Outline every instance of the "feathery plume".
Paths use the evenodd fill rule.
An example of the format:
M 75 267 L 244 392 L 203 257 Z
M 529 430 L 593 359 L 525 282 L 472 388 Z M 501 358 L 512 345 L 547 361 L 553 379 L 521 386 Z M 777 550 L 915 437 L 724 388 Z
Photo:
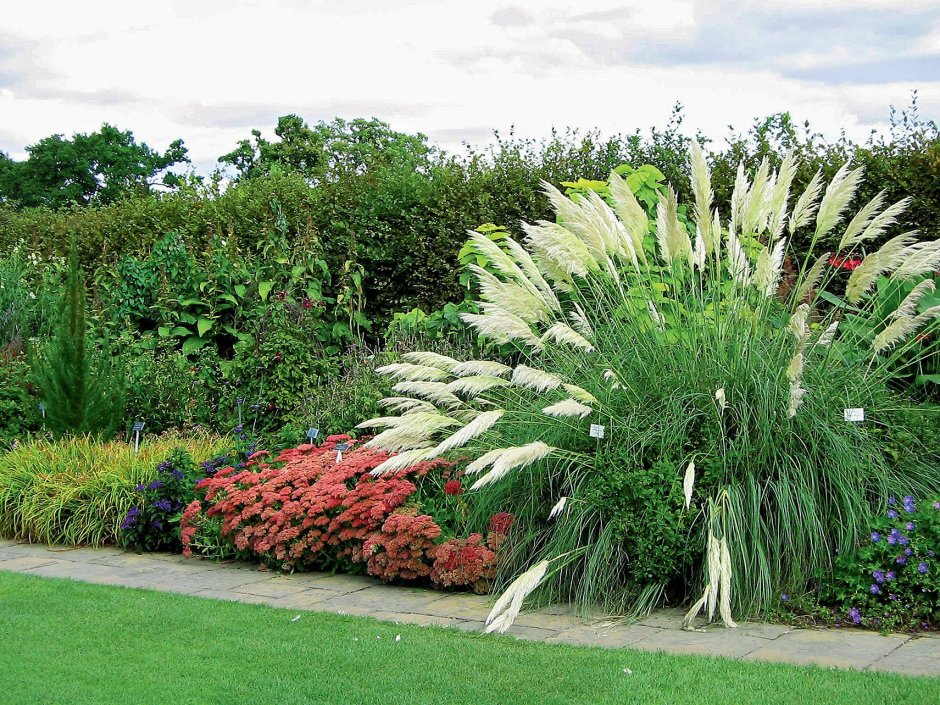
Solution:
M 905 280 L 914 278 L 940 269 L 940 239 L 928 242 L 916 243 L 906 248 L 904 260 L 891 276 L 892 280 Z
M 940 317 L 940 305 L 936 305 L 916 316 L 904 316 L 896 319 L 875 337 L 872 346 L 873 353 L 877 355 L 891 349 L 917 331 L 933 319 Z
M 648 231 L 648 219 L 645 209 L 640 205 L 629 187 L 621 176 L 615 172 L 611 172 L 609 183 L 609 190 L 614 210 L 623 224 L 627 234 L 632 243 L 634 251 L 641 262 L 646 263 L 646 258 L 643 245 Z
M 534 292 L 514 282 L 504 282 L 486 270 L 473 263 L 469 267 L 476 280 L 480 289 L 480 300 L 496 305 L 500 310 L 505 311 L 519 318 L 529 324 L 544 322 L 552 316 L 550 308 L 538 292 Z
M 574 325 L 573 327 L 586 338 L 591 338 L 595 335 L 593 329 L 582 307 L 576 301 L 571 303 L 573 304 L 573 310 L 568 313 L 569 317 Z
M 595 349 L 591 342 L 567 324 L 563 322 L 557 322 L 548 328 L 541 338 L 543 343 L 548 340 L 553 340 L 558 343 L 564 343 L 583 350 L 587 352 L 594 352 Z
M 891 239 L 875 252 L 867 256 L 857 268 L 850 275 L 846 288 L 846 298 L 849 302 L 854 304 L 867 294 L 880 276 L 893 271 L 903 265 L 907 256 L 906 248 L 915 242 L 913 233 L 905 233 Z
M 806 225 L 811 221 L 817 210 L 817 201 L 821 192 L 823 184 L 821 169 L 816 172 L 799 198 L 791 214 L 788 227 L 791 239 L 796 230 Z
M 768 242 L 773 243 L 777 241 L 782 234 L 786 224 L 787 208 L 792 182 L 796 174 L 797 164 L 792 150 L 789 150 L 785 156 L 778 171 L 769 204 L 770 214 L 768 225 Z
M 484 308 L 486 313 L 482 314 L 462 313 L 461 319 L 484 336 L 489 338 L 499 343 L 507 343 L 517 340 L 521 341 L 538 350 L 542 349 L 542 344 L 538 337 L 534 335 L 528 324 L 517 316 L 502 310 Z
M 800 382 L 792 382 L 790 386 L 790 393 L 788 411 L 788 415 L 791 419 L 796 416 L 798 408 L 803 403 L 803 399 L 807 393 L 807 390 L 801 386 Z
M 711 209 L 713 197 L 710 174 L 702 149 L 696 140 L 692 140 L 690 146 L 690 166 L 692 189 L 694 196 L 694 220 L 697 226 L 696 245 L 696 252 L 698 248 L 698 241 L 701 240 L 703 253 L 707 255 L 713 248 L 713 242 L 711 230 Z
M 829 346 L 834 340 L 840 321 L 835 320 L 822 332 L 816 341 L 816 345 L 823 346 Z
M 447 383 L 447 390 L 455 394 L 464 394 L 473 398 L 491 389 L 510 385 L 509 381 L 500 377 L 479 375 L 480 376 L 472 376 L 462 377 Z
M 729 628 L 734 628 L 738 625 L 732 620 L 731 610 L 732 566 L 730 551 L 728 545 L 727 537 L 723 536 L 720 543 L 720 589 L 719 612 L 725 626 Z
M 883 212 L 875 216 L 860 235 L 854 238 L 853 245 L 873 240 L 878 238 L 891 226 L 896 223 L 900 215 L 908 208 L 912 201 L 911 197 L 907 197 L 885 209 Z
M 390 397 L 379 400 L 380 405 L 400 414 L 418 411 L 423 411 L 436 412 L 437 410 L 433 404 L 424 400 L 407 397 Z
M 720 387 L 715 393 L 715 399 L 718 406 L 720 412 L 722 412 L 726 409 L 727 405 L 725 389 Z
M 695 479 L 695 466 L 694 462 L 690 462 L 687 467 L 683 481 L 683 490 L 685 501 L 685 505 L 686 509 L 689 509 L 693 492 Z
M 801 303 L 791 317 L 788 323 L 787 330 L 799 341 L 804 340 L 809 330 L 807 324 L 810 309 L 808 304 Z
M 652 321 L 660 332 L 665 330 L 665 321 L 662 315 L 652 301 L 648 299 L 647 302 L 647 307 Z
M 451 373 L 458 377 L 471 376 L 483 376 L 506 377 L 513 371 L 511 367 L 495 361 L 483 360 L 472 360 L 457 364 L 453 368 Z
M 393 386 L 393 390 L 402 394 L 408 394 L 425 399 L 437 405 L 441 405 L 450 407 L 462 405 L 461 400 L 449 391 L 446 384 L 442 382 L 399 382 Z
M 889 318 L 898 318 L 915 315 L 917 311 L 917 307 L 921 299 L 926 295 L 935 292 L 935 282 L 931 279 L 926 279 L 916 285 L 904 299 L 895 311 L 890 314 Z
M 545 304 L 553 311 L 560 313 L 561 307 L 554 290 L 544 277 L 532 256 L 515 240 L 508 238 L 504 243 L 533 287 L 537 290 Z
M 750 284 L 752 277 L 751 270 L 748 258 L 739 240 L 733 230 L 729 230 L 727 238 L 728 250 L 727 257 L 729 270 L 734 279 L 744 285 Z
M 545 407 L 541 410 L 545 415 L 556 417 L 577 417 L 582 419 L 592 413 L 594 409 L 570 398 Z
M 548 519 L 554 519 L 560 516 L 563 512 L 566 506 L 568 500 L 568 496 L 562 496 L 558 501 L 552 508 L 548 516 Z
M 778 290 L 783 268 L 784 253 L 786 244 L 786 238 L 780 238 L 771 250 L 764 246 L 758 256 L 754 277 L 754 286 L 767 297 L 774 296 Z
M 496 602 L 486 620 L 485 633 L 503 633 L 508 630 L 521 610 L 524 600 L 532 591 L 536 589 L 543 579 L 549 566 L 549 561 L 542 560 L 513 581 Z
M 791 382 L 797 382 L 802 378 L 804 363 L 804 357 L 802 351 L 797 351 L 791 359 L 786 371 L 787 378 Z
M 392 427 L 401 423 L 403 417 L 399 416 L 392 416 L 388 417 L 378 417 L 358 423 L 355 428 L 359 429 Z
M 768 216 L 767 206 L 768 198 L 771 192 L 771 178 L 768 159 L 766 155 L 762 160 L 742 205 L 740 224 L 740 233 L 745 234 L 756 234 L 762 232 L 766 227 Z
M 459 362 L 451 357 L 433 352 L 421 351 L 403 353 L 402 358 L 407 362 L 429 367 L 435 367 L 448 372 Z
M 520 364 L 513 371 L 511 380 L 513 384 L 533 390 L 540 393 L 547 391 L 556 389 L 563 384 L 563 380 L 558 376 L 548 372 Z
M 850 169 L 850 162 L 846 162 L 839 170 L 830 182 L 825 191 L 818 210 L 816 219 L 815 240 L 824 237 L 837 225 L 850 201 L 854 196 L 864 173 L 862 168 Z
M 451 450 L 462 447 L 471 440 L 480 436 L 490 429 L 505 413 L 501 410 L 481 412 L 465 426 L 443 441 L 434 449 L 434 455 L 438 456 Z
M 466 474 L 476 474 L 489 467 L 505 453 L 509 449 L 503 448 L 500 448 L 489 451 L 470 463 L 465 470 Z
M 504 477 L 511 471 L 524 468 L 546 457 L 556 449 L 540 441 L 536 441 L 525 445 L 508 448 L 496 458 L 490 471 L 481 477 L 473 484 L 471 489 L 476 489 L 496 482 Z
M 597 399 L 591 393 L 577 385 L 565 383 L 562 386 L 565 391 L 575 400 L 588 404 L 597 403 Z
M 388 473 L 407 469 L 422 461 L 435 457 L 434 451 L 427 448 L 416 448 L 418 449 L 407 450 L 392 456 L 374 468 L 370 473 L 373 476 L 379 476 Z
M 689 235 L 685 228 L 678 220 L 676 195 L 670 185 L 665 196 L 661 197 L 657 205 L 657 231 L 656 235 L 661 260 L 666 264 L 672 263 L 674 259 L 683 258 L 692 266 L 693 262 L 693 249 Z
M 449 374 L 437 367 L 431 367 L 409 363 L 394 363 L 377 368 L 376 371 L 380 374 L 393 376 L 404 381 L 423 381 L 427 382 L 438 381 L 448 378 Z
M 568 229 L 559 224 L 546 221 L 538 221 L 538 225 L 521 224 L 527 236 L 527 241 L 539 251 L 541 255 L 552 260 L 567 276 L 573 275 L 583 277 L 592 271 L 597 271 L 600 267 L 596 259 L 584 243 Z
M 742 220 L 744 207 L 750 187 L 750 185 L 746 175 L 743 161 L 738 164 L 731 200 L 731 210 L 729 226 L 729 234 L 736 234 L 739 230 Z
M 867 228 L 883 205 L 886 192 L 883 190 L 860 209 L 849 223 L 839 243 L 838 250 L 849 250 L 860 241 L 860 237 Z

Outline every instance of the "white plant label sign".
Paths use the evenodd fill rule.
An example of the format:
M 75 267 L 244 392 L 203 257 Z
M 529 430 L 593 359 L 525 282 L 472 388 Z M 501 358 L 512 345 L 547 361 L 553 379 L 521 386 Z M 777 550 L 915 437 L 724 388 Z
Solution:
M 594 438 L 603 439 L 605 436 L 605 426 L 598 424 L 591 424 L 589 433 L 590 437 Z
M 848 422 L 865 422 L 865 408 L 844 408 L 844 419 Z

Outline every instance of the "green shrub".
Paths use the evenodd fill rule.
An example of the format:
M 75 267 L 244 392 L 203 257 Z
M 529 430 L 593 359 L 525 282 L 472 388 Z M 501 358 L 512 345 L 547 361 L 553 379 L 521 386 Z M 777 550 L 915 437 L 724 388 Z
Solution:
M 909 234 L 897 236 L 866 256 L 841 287 L 824 246 L 850 257 L 883 238 L 903 210 L 876 197 L 852 219 L 845 214 L 862 174 L 844 166 L 827 186 L 819 177 L 800 195 L 791 192 L 797 165 L 790 157 L 774 172 L 765 160 L 752 177 L 739 170 L 729 220 L 712 211 L 713 193 L 703 155 L 693 148 L 693 204 L 686 213 L 670 188 L 659 200 L 654 222 L 621 177 L 611 174 L 607 202 L 589 189 L 571 199 L 548 187 L 558 220 L 526 227 L 526 247 L 473 234 L 474 245 L 487 253 L 498 275 L 475 266 L 482 313 L 463 315 L 474 329 L 496 343 L 516 345 L 522 358 L 515 367 L 417 352 L 382 370 L 399 380 L 386 407 L 405 414 L 372 421 L 382 432 L 367 445 L 401 454 L 378 470 L 450 453 L 477 456 L 466 472 L 477 475 L 474 509 L 480 520 L 500 509 L 516 515 L 511 567 L 532 569 L 511 586 L 513 608 L 497 616 L 490 628 L 506 629 L 525 594 L 543 582 L 542 596 L 643 612 L 663 600 L 695 600 L 689 620 L 702 608 L 731 624 L 732 607 L 745 614 L 765 611 L 785 592 L 801 591 L 818 573 L 829 573 L 834 547 L 854 545 L 865 533 L 871 510 L 887 494 L 924 496 L 940 489 L 936 452 L 908 454 L 899 465 L 883 451 L 883 432 L 899 409 L 916 414 L 917 408 L 887 386 L 891 366 L 920 329 L 940 313 L 940 306 L 918 316 L 912 302 L 862 351 L 838 334 L 845 307 L 874 316 L 871 289 L 879 275 L 906 278 L 927 272 L 940 242 L 919 243 Z M 788 250 L 790 237 L 806 230 L 813 246 L 807 254 Z M 859 425 L 842 416 L 846 407 L 864 407 L 868 420 Z M 795 264 L 792 280 L 782 285 L 788 255 Z M 594 424 L 606 428 L 602 439 L 588 434 Z
M 0 456 L 0 536 L 46 543 L 102 545 L 117 543 L 121 523 L 134 500 L 134 486 L 156 480 L 158 463 L 168 457 L 174 448 L 184 447 L 197 462 L 211 459 L 226 449 L 225 441 L 213 436 L 169 436 L 145 441 L 136 455 L 132 445 L 119 442 L 99 443 L 87 437 L 71 437 L 57 441 L 33 440 L 20 443 L 18 447 Z

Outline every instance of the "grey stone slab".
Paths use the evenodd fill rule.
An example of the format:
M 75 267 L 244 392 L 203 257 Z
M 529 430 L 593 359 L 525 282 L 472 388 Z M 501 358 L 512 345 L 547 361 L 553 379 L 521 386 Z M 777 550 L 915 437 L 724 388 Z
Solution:
M 665 608 L 652 613 L 636 620 L 636 623 L 644 626 L 655 627 L 666 629 L 682 630 L 682 625 L 687 611 L 677 608 Z
M 335 592 L 311 588 L 306 588 L 301 591 L 275 599 L 272 603 L 277 606 L 289 609 L 297 609 L 306 610 L 313 609 L 313 606 L 336 596 Z
M 685 631 L 674 629 L 660 629 L 646 638 L 633 643 L 629 647 L 643 650 L 676 653 L 740 658 L 771 642 L 760 638 L 741 634 L 737 630 L 723 628 L 719 630 L 709 630 L 702 632 Z
M 215 569 L 204 571 L 190 575 L 174 575 L 179 583 L 185 585 L 205 590 L 224 591 L 230 591 L 236 588 L 252 584 L 263 583 L 272 580 L 272 573 L 235 569 Z
M 513 623 L 517 625 L 559 632 L 569 630 L 581 626 L 585 626 L 591 623 L 586 620 L 580 619 L 571 615 L 555 615 L 538 612 L 522 612 Z
M 277 602 L 274 598 L 244 593 L 237 593 L 227 590 L 204 589 L 189 594 L 195 597 L 250 604 L 258 604 L 271 606 Z
M 25 555 L 21 555 L 4 561 L 0 564 L 0 570 L 11 572 L 24 572 L 39 567 L 57 563 L 67 563 L 50 557 L 41 557 Z
M 298 579 L 302 576 L 310 587 L 329 590 L 340 593 L 351 593 L 369 588 L 383 585 L 379 580 L 366 576 L 320 573 L 305 573 L 297 575 Z
M 896 649 L 911 638 L 906 635 L 882 635 L 871 632 L 832 629 L 822 630 L 796 629 L 772 641 L 764 640 L 762 645 L 745 656 L 747 660 L 771 661 L 843 668 L 864 669 Z
M 896 649 L 871 664 L 868 670 L 898 673 L 916 676 L 925 676 L 940 677 L 940 638 L 930 638 L 915 637 L 901 645 Z
M 628 625 L 614 625 L 606 628 L 594 626 L 580 626 L 562 631 L 546 641 L 585 646 L 599 646 L 609 648 L 619 648 L 626 647 L 641 641 L 657 636 L 661 630 L 657 628 L 634 624 Z
M 474 621 L 483 621 L 490 614 L 492 603 L 487 597 L 462 593 L 446 593 L 442 595 L 438 592 L 439 598 L 421 606 L 421 613 L 431 615 L 442 616 Z
M 410 614 L 427 613 L 422 610 L 439 599 L 440 594 L 430 591 L 379 585 L 370 587 L 350 593 L 339 595 L 323 603 L 324 606 L 358 614 L 364 612 L 381 612 Z
M 275 576 L 267 580 L 253 582 L 246 584 L 234 587 L 232 591 L 269 597 L 276 599 L 303 592 L 308 588 L 305 585 L 297 582 L 289 582 Z
M 62 561 L 56 560 L 26 571 L 30 574 L 44 577 L 65 578 L 80 581 L 87 581 L 99 576 L 107 574 L 113 571 L 113 567 L 86 563 L 76 563 L 69 561 Z
M 120 555 L 123 553 L 120 549 L 116 549 L 112 547 L 91 547 L 87 546 L 65 547 L 60 547 L 49 547 L 45 550 L 48 554 L 60 559 L 65 560 L 82 563 Z

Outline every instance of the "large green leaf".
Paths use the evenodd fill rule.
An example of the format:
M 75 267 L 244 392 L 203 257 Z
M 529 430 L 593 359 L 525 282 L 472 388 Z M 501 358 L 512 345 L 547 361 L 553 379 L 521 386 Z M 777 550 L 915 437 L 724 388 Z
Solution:
M 204 317 L 199 317 L 197 320 L 197 329 L 199 337 L 203 337 L 212 327 L 214 323 L 214 320 Z
M 206 345 L 209 341 L 208 339 L 195 336 L 191 336 L 185 340 L 182 347 L 182 351 L 185 356 L 200 349 Z
M 274 281 L 263 281 L 258 283 L 258 288 L 259 294 L 262 300 L 266 300 L 270 292 L 274 285 Z

